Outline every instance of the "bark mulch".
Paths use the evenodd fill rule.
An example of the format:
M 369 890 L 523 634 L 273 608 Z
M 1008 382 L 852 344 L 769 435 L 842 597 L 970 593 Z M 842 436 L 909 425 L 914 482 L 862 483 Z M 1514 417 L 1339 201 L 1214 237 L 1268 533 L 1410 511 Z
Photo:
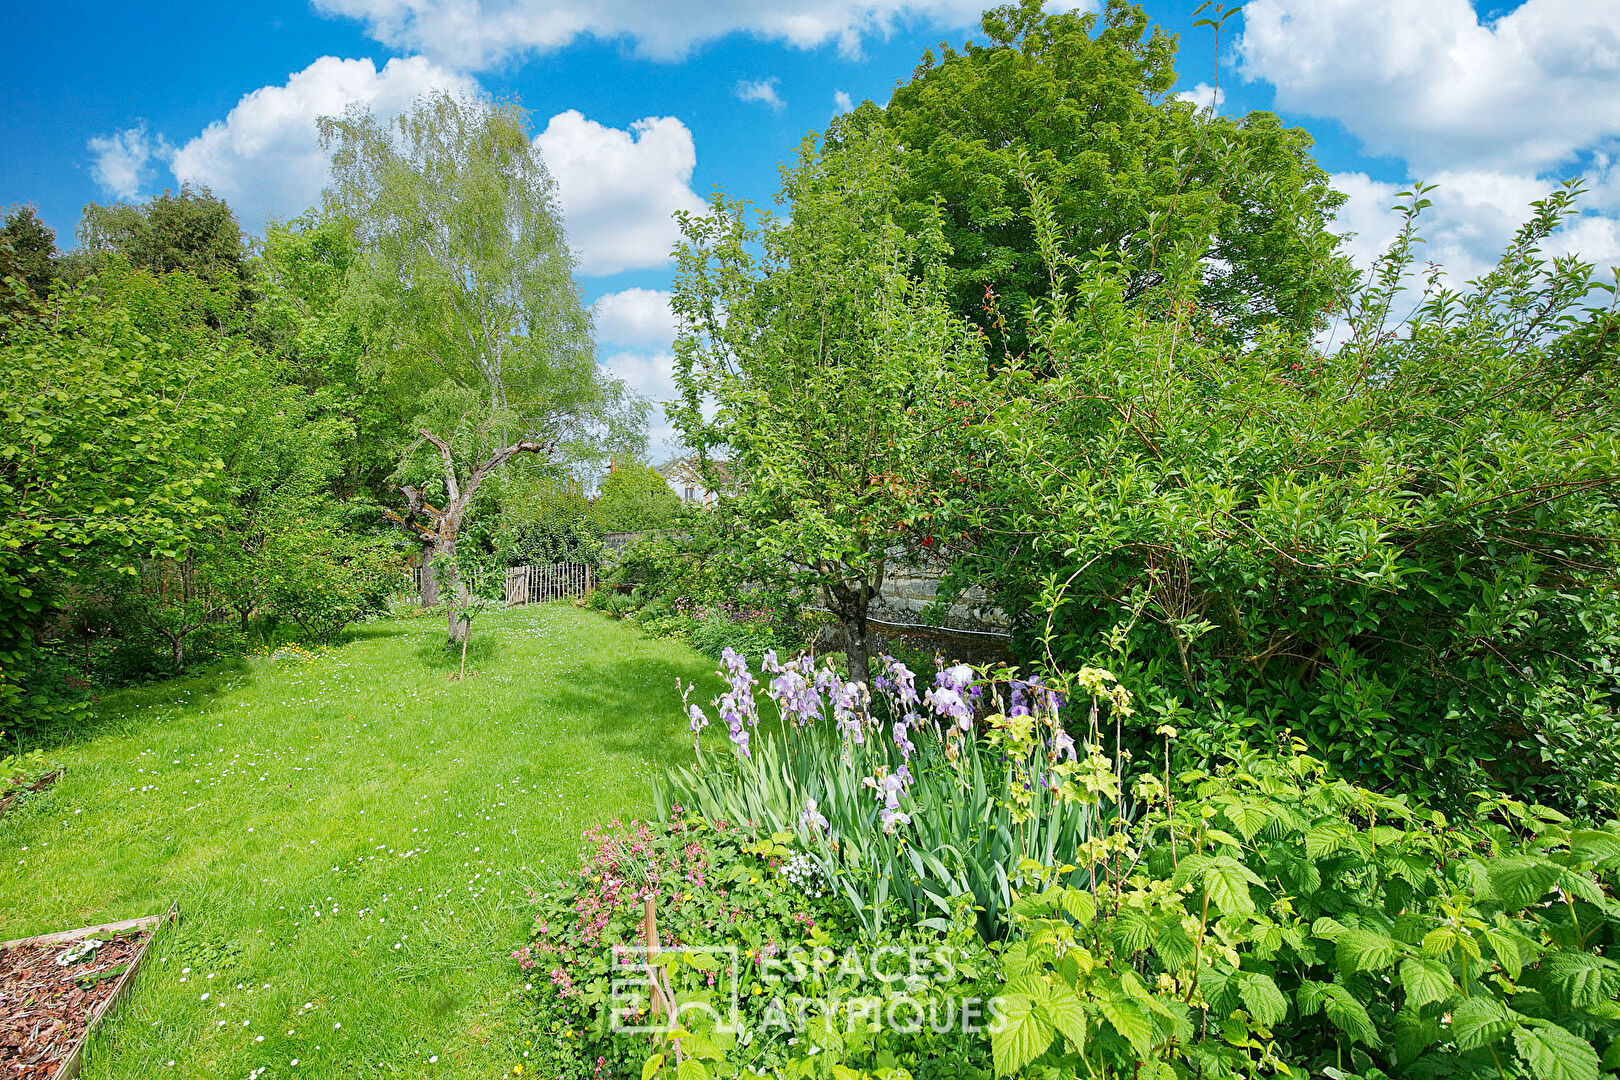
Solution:
M 60 941 L 47 944 L 28 942 L 0 948 L 0 1080 L 49 1080 L 86 1031 L 95 1008 L 110 997 L 153 929 L 148 927 L 93 938 L 101 943 L 89 954 L 74 959 L 74 951 L 83 952 L 84 941 Z M 65 955 L 75 961 L 65 965 L 59 962 Z

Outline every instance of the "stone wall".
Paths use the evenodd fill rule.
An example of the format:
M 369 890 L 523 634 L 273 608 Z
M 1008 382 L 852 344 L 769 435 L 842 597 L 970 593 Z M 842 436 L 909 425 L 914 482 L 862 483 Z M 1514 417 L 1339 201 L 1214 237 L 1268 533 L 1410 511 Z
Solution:
M 908 566 L 895 562 L 889 565 L 878 602 L 873 604 L 869 612 L 870 618 L 901 625 L 923 624 L 978 632 L 1005 633 L 1010 625 L 1006 613 L 993 605 L 984 590 L 978 587 L 971 588 L 943 611 L 932 610 L 938 602 L 938 587 L 944 568 L 934 565 Z

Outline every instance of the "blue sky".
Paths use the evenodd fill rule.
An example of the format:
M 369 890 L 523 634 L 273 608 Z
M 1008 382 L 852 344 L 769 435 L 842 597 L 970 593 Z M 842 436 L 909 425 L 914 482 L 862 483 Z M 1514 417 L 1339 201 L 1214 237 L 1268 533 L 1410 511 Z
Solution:
M 32 201 L 68 247 L 84 202 L 148 196 L 187 179 L 207 184 L 230 201 L 251 233 L 270 215 L 293 216 L 317 200 L 324 167 L 313 139 L 313 117 L 360 99 L 382 113 L 401 110 L 420 90 L 446 85 L 517 97 L 533 112 L 535 133 L 556 175 L 587 297 L 596 303 L 603 361 L 654 399 L 669 394 L 668 217 L 716 189 L 764 203 L 774 195 L 777 167 L 806 133 L 822 129 L 844 100 L 883 102 L 928 46 L 974 35 L 975 0 L 324 0 L 219 3 L 25 5 L 9 19 L 15 47 L 0 78 L 0 205 Z M 1620 261 L 1620 91 L 1620 1 L 1542 0 L 1471 5 L 1467 0 L 1251 0 L 1224 43 L 1220 79 L 1224 113 L 1270 108 L 1316 136 L 1318 157 L 1352 199 L 1339 217 L 1357 257 L 1365 259 L 1389 236 L 1391 196 L 1415 177 L 1441 182 L 1427 252 L 1465 276 L 1477 272 L 1555 178 L 1584 174 L 1593 188 L 1586 214 L 1558 243 L 1604 265 Z M 1210 32 L 1192 27 L 1193 0 L 1148 0 L 1148 15 L 1181 37 L 1181 90 L 1208 98 L 1215 63 Z M 668 431 L 654 431 L 656 457 Z

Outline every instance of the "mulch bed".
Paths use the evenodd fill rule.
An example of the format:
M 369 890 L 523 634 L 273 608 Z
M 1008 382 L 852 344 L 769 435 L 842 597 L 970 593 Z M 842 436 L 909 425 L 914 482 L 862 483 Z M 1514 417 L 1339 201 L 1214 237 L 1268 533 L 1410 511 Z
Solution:
M 154 928 L 149 926 L 77 941 L 25 942 L 0 947 L 0 1080 L 49 1080 L 79 1043 L 98 1007 L 111 998 Z M 94 951 L 65 965 L 58 961 L 73 950 L 82 951 L 85 940 L 100 941 Z

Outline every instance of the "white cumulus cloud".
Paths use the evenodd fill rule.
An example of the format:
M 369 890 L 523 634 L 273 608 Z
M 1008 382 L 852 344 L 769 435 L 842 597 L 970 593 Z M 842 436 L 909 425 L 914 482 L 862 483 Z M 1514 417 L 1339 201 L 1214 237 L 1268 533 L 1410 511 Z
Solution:
M 1181 100 L 1190 102 L 1200 109 L 1208 109 L 1224 103 L 1226 96 L 1226 90 L 1201 82 L 1190 90 L 1177 93 L 1175 97 Z
M 632 288 L 600 296 L 593 307 L 597 341 L 617 345 L 669 349 L 673 341 L 676 328 L 675 318 L 670 308 L 670 292 L 641 288 Z
M 118 199 L 129 201 L 139 199 L 142 187 L 155 175 L 154 163 L 168 160 L 175 152 L 161 134 L 152 136 L 144 122 L 113 134 L 91 137 L 86 144 L 92 156 L 91 172 L 96 184 L 107 194 Z
M 485 69 L 515 57 L 558 49 L 582 37 L 631 42 L 641 56 L 670 61 L 686 56 L 694 47 L 733 34 L 742 34 L 803 49 L 834 43 L 847 55 L 859 55 L 863 38 L 888 36 L 899 25 L 923 23 L 953 27 L 973 26 L 984 7 L 982 0 L 706 0 L 702 3 L 677 3 L 666 0 L 314 0 L 323 13 L 360 20 L 372 37 L 400 51 L 420 52 L 465 69 Z M 1087 4 L 1068 1 L 1054 6 L 1070 8 Z
M 1280 109 L 1337 119 L 1373 154 L 1400 156 L 1422 174 L 1443 170 L 1488 169 L 1505 172 L 1541 172 L 1620 136 L 1620 4 L 1610 0 L 1528 0 L 1497 20 L 1483 23 L 1469 0 L 1253 0 L 1244 9 L 1245 28 L 1236 48 L 1243 77 L 1273 83 Z
M 840 114 L 852 111 L 855 106 L 850 94 L 843 90 L 836 90 L 833 95 L 835 108 L 835 113 Z
M 682 440 L 664 411 L 663 403 L 677 398 L 677 391 L 673 377 L 674 355 L 667 351 L 619 351 L 611 354 L 599 362 L 611 373 L 624 381 L 628 388 L 650 402 L 647 436 L 649 458 L 654 463 L 660 463 L 681 453 Z
M 292 216 L 316 204 L 327 177 L 328 159 L 317 143 L 316 117 L 341 113 L 351 102 L 366 105 L 382 120 L 403 113 L 419 94 L 436 89 L 475 93 L 477 84 L 422 57 L 395 58 L 378 70 L 370 59 L 344 59 L 326 56 L 290 76 L 284 85 L 263 87 L 246 94 L 224 119 L 214 122 L 175 152 L 170 166 L 178 180 L 205 184 L 232 206 L 246 225 L 255 226 L 271 216 Z
M 765 104 L 778 113 L 786 106 L 778 91 L 779 79 L 775 77 L 765 79 L 753 81 L 741 80 L 735 86 L 734 93 L 737 98 L 744 102 Z
M 626 130 L 608 127 L 571 110 L 554 116 L 535 139 L 555 180 L 571 243 L 579 255 L 582 274 L 601 275 L 666 265 L 680 230 L 672 215 L 677 211 L 702 211 L 704 203 L 689 186 L 697 158 L 691 131 L 676 117 L 649 117 L 635 122 Z

